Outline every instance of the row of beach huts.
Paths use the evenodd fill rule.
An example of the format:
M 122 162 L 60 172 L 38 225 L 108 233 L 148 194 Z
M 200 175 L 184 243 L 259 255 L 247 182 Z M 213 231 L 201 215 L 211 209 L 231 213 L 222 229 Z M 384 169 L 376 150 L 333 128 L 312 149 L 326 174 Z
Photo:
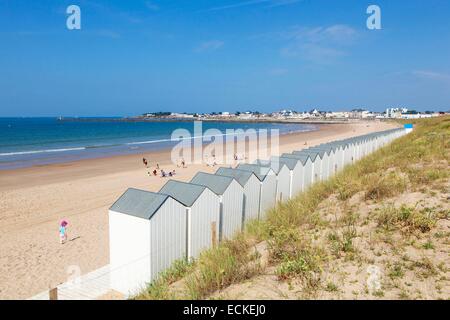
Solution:
M 197 173 L 189 183 L 172 180 L 168 181 L 157 193 L 134 189 L 129 189 L 111 206 L 109 213 L 111 288 L 126 295 L 134 294 L 143 288 L 176 260 L 197 258 L 203 250 L 207 249 L 241 231 L 248 220 L 263 219 L 267 211 L 279 202 L 284 202 L 302 192 L 315 182 L 328 179 L 332 175 L 411 130 L 410 125 L 404 128 L 394 129 L 328 143 L 264 160 L 258 160 L 251 164 L 240 164 L 235 168 L 220 167 L 214 175 L 202 172 Z

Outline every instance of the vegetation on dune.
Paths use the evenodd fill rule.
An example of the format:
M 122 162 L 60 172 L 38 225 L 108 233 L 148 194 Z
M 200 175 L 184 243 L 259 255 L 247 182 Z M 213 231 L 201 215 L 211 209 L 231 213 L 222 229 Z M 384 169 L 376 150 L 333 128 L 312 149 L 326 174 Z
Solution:
M 445 272 L 449 271 L 445 266 L 437 267 L 426 257 L 413 259 L 405 254 L 401 245 L 409 245 L 421 250 L 433 250 L 436 242 L 449 244 L 449 232 L 440 231 L 432 234 L 438 221 L 450 218 L 450 211 L 442 207 L 397 205 L 388 200 L 412 192 L 422 192 L 430 195 L 447 192 L 449 179 L 450 117 L 414 120 L 415 128 L 413 132 L 380 149 L 326 181 L 315 184 L 305 192 L 271 210 L 264 221 L 254 221 L 247 224 L 246 229 L 232 240 L 223 242 L 217 247 L 205 252 L 192 264 L 175 264 L 174 269 L 162 274 L 160 278 L 148 286 L 147 290 L 137 297 L 141 299 L 167 299 L 180 298 L 205 299 L 215 292 L 263 273 L 264 269 L 259 262 L 260 256 L 254 245 L 263 242 L 267 244 L 268 262 L 279 281 L 284 282 L 298 281 L 302 293 L 301 297 L 315 297 L 320 290 L 330 294 L 339 294 L 341 287 L 328 277 L 336 272 L 334 265 L 337 261 L 350 262 L 359 267 L 382 255 L 381 243 L 388 246 L 392 255 L 402 257 L 393 262 L 386 262 L 386 273 L 390 282 L 384 284 L 384 288 L 398 288 L 398 299 L 410 299 L 412 294 L 399 283 L 409 271 L 420 277 L 440 276 L 446 282 Z M 355 244 L 362 239 L 367 243 L 376 258 L 369 258 L 360 252 Z M 361 215 L 357 209 L 360 202 L 368 203 L 373 209 L 370 214 Z M 171 284 L 182 278 L 182 291 L 171 290 Z M 379 298 L 385 297 L 384 290 L 372 292 L 372 297 Z M 356 298 L 361 293 L 353 292 Z M 421 241 L 426 236 L 426 242 Z

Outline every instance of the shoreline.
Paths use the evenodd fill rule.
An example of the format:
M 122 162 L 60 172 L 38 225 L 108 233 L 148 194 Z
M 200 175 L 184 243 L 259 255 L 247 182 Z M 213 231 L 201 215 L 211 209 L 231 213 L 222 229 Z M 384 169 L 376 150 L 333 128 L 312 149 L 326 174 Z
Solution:
M 196 121 L 213 122 L 249 123 L 269 123 L 312 124 L 343 124 L 361 121 L 361 119 L 351 118 L 335 118 L 331 119 L 321 118 L 315 119 L 307 118 L 303 119 L 295 118 L 278 119 L 270 117 L 263 117 L 247 119 L 243 118 L 223 117 L 195 118 L 186 118 L 156 117 L 152 118 L 150 117 L 146 118 L 142 117 L 116 118 L 74 118 L 68 117 L 66 118 L 58 119 L 58 121 L 65 122 L 109 122 L 154 122 L 194 122 Z M 363 121 L 374 121 L 381 120 L 383 119 L 366 119 Z
M 202 165 L 191 165 L 186 169 L 181 169 L 170 163 L 170 150 L 149 153 L 117 156 L 100 159 L 90 159 L 61 164 L 55 164 L 4 171 L 0 172 L 0 259 L 0 299 L 18 299 L 27 298 L 67 280 L 69 275 L 67 271 L 70 266 L 77 266 L 82 275 L 109 263 L 108 208 L 127 188 L 132 187 L 150 191 L 158 191 L 169 178 L 149 177 L 142 163 L 142 156 L 148 158 L 152 167 L 158 162 L 162 168 L 169 170 L 176 169 L 178 174 L 173 178 L 182 181 L 188 181 L 199 171 L 214 173 L 220 165 L 213 168 Z M 326 142 L 393 128 L 394 124 L 382 122 L 359 122 L 346 124 L 322 125 L 320 130 L 287 134 L 280 137 L 279 153 L 290 152 Z M 63 245 L 59 244 L 57 225 L 62 218 L 69 220 L 68 234 L 70 241 Z

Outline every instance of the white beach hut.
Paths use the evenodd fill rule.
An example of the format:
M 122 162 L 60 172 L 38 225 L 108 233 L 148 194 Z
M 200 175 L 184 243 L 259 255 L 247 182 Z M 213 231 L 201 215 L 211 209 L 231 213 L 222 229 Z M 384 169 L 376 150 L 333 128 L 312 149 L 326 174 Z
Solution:
M 259 215 L 260 191 L 260 181 L 253 172 L 242 170 L 222 167 L 217 170 L 216 175 L 220 175 L 229 177 L 234 179 L 242 186 L 244 190 L 243 217 L 243 223 L 247 221 L 252 220 L 258 219 Z
M 335 143 L 333 146 L 335 153 L 335 162 L 336 160 L 335 174 L 343 169 L 346 165 L 346 154 L 345 152 L 347 147 L 345 144 L 341 143 Z
M 277 185 L 276 198 L 276 202 L 284 202 L 290 199 L 291 192 L 290 188 L 291 184 L 290 180 L 291 176 L 290 170 L 285 163 L 281 162 L 276 162 L 268 160 L 256 160 L 255 163 L 260 166 L 270 167 L 275 173 L 277 177 Z
M 218 196 L 219 196 L 220 206 L 220 216 L 218 232 L 220 241 L 231 238 L 236 232 L 242 230 L 243 211 L 244 191 L 241 185 L 234 179 L 229 177 L 200 172 L 199 171 L 190 182 L 194 184 L 201 185 L 208 188 Z
M 319 152 L 315 151 L 302 150 L 300 151 L 294 151 L 293 154 L 296 155 L 307 155 L 310 157 L 313 164 L 312 169 L 313 167 L 313 183 L 320 181 L 323 179 L 323 174 L 326 161 L 323 161 L 326 159 L 322 159 Z
M 341 147 L 343 151 L 344 155 L 344 162 L 343 167 L 350 164 L 354 163 L 354 145 L 348 140 L 344 141 L 346 142 L 341 143 Z
M 186 258 L 186 211 L 183 205 L 169 196 L 135 189 L 128 189 L 112 206 L 109 211 L 110 266 L 111 270 L 111 285 L 113 289 L 126 295 L 135 293 L 157 277 L 159 273 L 167 268 L 176 260 Z
M 276 197 L 276 190 L 277 186 L 276 175 L 272 169 L 268 167 L 259 166 L 254 164 L 238 164 L 237 169 L 253 172 L 257 177 L 260 181 L 261 187 L 259 217 L 260 219 L 264 218 L 267 211 L 275 205 Z
M 189 259 L 198 257 L 200 252 L 211 247 L 213 242 L 213 237 L 212 231 L 213 227 L 219 225 L 220 213 L 220 204 L 219 197 L 209 189 L 203 186 L 174 180 L 170 180 L 162 187 L 159 193 L 168 195 L 175 199 L 186 207 L 187 240 L 186 241 L 186 254 Z M 219 241 L 218 234 L 216 233 L 216 238 L 214 241 Z
M 344 165 L 345 157 L 341 142 L 332 142 L 324 145 L 328 147 L 329 147 L 331 151 L 332 164 L 330 166 L 330 176 L 337 174 L 340 170 L 344 168 L 345 164 Z
M 314 182 L 314 164 L 308 154 L 295 154 L 285 153 L 280 157 L 284 158 L 288 158 L 297 160 L 302 166 L 302 176 L 301 181 L 302 185 L 301 186 L 301 190 L 304 191 Z
M 268 161 L 260 160 L 256 160 L 262 163 L 266 163 L 266 164 L 270 162 L 272 166 L 279 164 L 277 163 L 285 164 L 289 168 L 290 172 L 290 191 L 289 198 L 295 197 L 299 193 L 302 191 L 303 183 L 303 166 L 301 162 L 297 159 L 282 157 L 272 156 Z
M 349 141 L 350 148 L 350 152 L 352 156 L 352 164 L 354 164 L 359 160 L 358 157 L 359 156 L 358 149 L 358 143 L 356 139 L 354 138 L 350 138 Z
M 327 146 L 314 146 L 316 147 L 312 147 L 305 150 L 307 152 L 317 152 L 322 160 L 321 173 L 321 180 L 325 180 L 329 178 L 330 176 L 334 171 L 334 153 L 331 147 Z

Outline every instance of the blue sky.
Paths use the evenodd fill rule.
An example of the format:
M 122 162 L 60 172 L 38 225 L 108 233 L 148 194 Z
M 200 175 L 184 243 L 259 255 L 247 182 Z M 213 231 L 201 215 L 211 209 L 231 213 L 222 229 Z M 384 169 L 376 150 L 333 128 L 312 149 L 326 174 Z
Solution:
M 72 116 L 131 115 L 154 111 L 197 112 L 252 110 L 269 111 L 285 108 L 308 110 L 315 107 L 325 110 L 349 110 L 359 106 L 381 111 L 390 106 L 406 106 L 419 110 L 450 110 L 450 0 L 377 0 L 373 1 L 351 0 L 334 1 L 324 0 L 191 0 L 134 0 L 130 1 L 74 0 L 0 0 L 0 116 Z M 382 14 L 382 30 L 367 30 L 366 25 L 366 9 L 371 4 L 379 4 Z M 81 7 L 82 30 L 69 31 L 66 27 L 66 9 L 71 3 Z

